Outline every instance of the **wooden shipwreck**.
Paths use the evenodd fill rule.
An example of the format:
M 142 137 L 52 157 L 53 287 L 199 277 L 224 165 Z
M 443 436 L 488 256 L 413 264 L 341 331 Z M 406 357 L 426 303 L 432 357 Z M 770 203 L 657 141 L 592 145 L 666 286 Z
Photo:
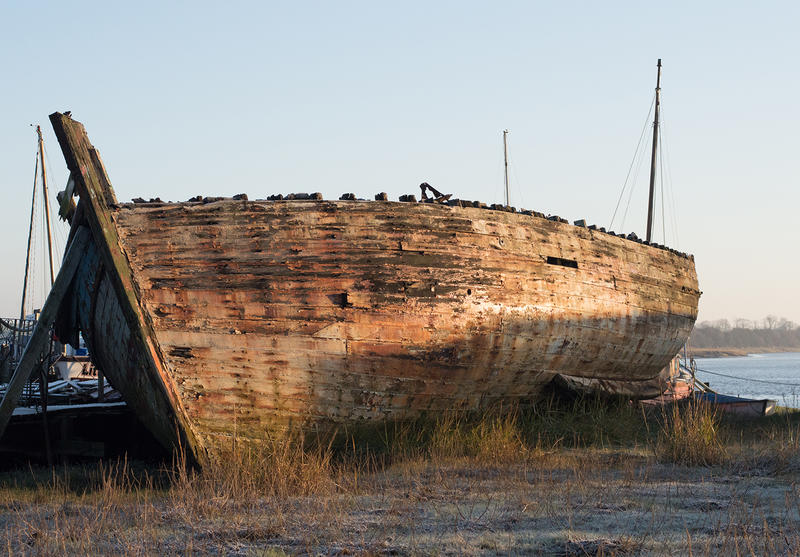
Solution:
M 221 455 L 235 437 L 259 439 L 275 428 L 313 429 L 378 420 L 404 419 L 447 409 L 476 409 L 501 401 L 529 401 L 557 377 L 575 387 L 638 397 L 659 395 L 658 376 L 688 338 L 696 317 L 699 293 L 693 258 L 669 249 L 536 214 L 477 208 L 455 200 L 448 204 L 369 201 L 207 199 L 181 203 L 118 203 L 97 151 L 89 142 L 82 124 L 57 112 L 50 117 L 80 199 L 72 217 L 71 244 L 48 309 L 61 339 L 74 342 L 82 331 L 94 361 L 156 437 L 166 446 L 182 446 L 199 462 Z M 62 210 L 68 210 L 73 191 L 62 197 Z

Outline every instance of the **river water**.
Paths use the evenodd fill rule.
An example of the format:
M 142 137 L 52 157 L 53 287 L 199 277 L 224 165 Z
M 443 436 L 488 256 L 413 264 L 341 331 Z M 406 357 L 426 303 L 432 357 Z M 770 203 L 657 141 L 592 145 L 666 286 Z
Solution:
M 800 408 L 800 353 L 775 353 L 771 354 L 752 354 L 744 357 L 696 358 L 697 378 L 708 383 L 711 388 L 721 394 L 729 394 L 748 398 L 776 400 L 779 405 Z M 716 374 L 722 374 L 736 377 L 737 378 L 724 377 Z

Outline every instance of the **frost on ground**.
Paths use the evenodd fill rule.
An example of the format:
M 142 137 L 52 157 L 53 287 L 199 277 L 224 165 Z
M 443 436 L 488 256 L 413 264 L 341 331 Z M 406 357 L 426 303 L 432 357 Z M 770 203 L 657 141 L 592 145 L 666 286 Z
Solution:
M 2 547 L 8 555 L 493 555 L 800 555 L 800 414 L 790 413 L 746 422 L 726 421 L 704 406 L 691 404 L 650 413 L 632 404 L 579 401 L 518 411 L 507 411 L 470 418 L 454 415 L 382 430 L 374 448 L 357 444 L 354 436 L 342 445 L 307 444 L 304 438 L 280 436 L 248 447 L 235 441 L 229 458 L 194 472 L 181 461 L 147 465 L 120 461 L 55 468 L 17 467 L 0 474 L 0 529 L 4 534 Z
M 778 470 L 764 459 L 717 468 L 666 466 L 636 451 L 561 451 L 522 463 L 477 467 L 468 458 L 435 463 L 420 461 L 402 463 L 358 479 L 358 484 L 323 495 L 234 499 L 226 496 L 185 496 L 170 489 L 121 491 L 117 488 L 77 496 L 66 494 L 62 503 L 51 495 L 22 494 L 15 503 L 8 491 L 1 524 L 8 554 L 91 554 L 336 555 L 374 554 L 383 555 L 437 554 L 442 555 L 522 554 L 545 555 L 720 555 L 800 555 L 800 494 L 793 469 Z

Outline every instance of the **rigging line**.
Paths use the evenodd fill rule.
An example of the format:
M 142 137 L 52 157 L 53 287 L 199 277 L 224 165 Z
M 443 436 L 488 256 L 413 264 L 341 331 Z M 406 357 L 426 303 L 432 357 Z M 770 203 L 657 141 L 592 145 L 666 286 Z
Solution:
M 506 143 L 502 141 L 500 155 L 497 168 L 499 168 L 499 180 L 495 189 L 495 193 L 499 192 L 498 204 L 505 205 L 506 193 L 505 183 L 506 171 L 506 156 L 508 156 L 508 166 L 511 166 L 511 158 L 508 152 Z M 511 202 L 511 189 L 513 186 L 513 182 L 509 179 L 509 205 Z
M 662 131 L 663 137 L 661 142 L 664 170 L 664 174 L 663 179 L 665 180 L 664 193 L 664 202 L 668 211 L 671 229 L 671 235 L 676 249 L 680 247 L 678 228 L 678 221 L 677 206 L 675 202 L 675 194 L 671 171 L 671 159 L 669 155 L 668 146 L 666 142 L 666 138 L 668 134 L 665 126 Z
M 637 165 L 634 169 L 634 173 L 625 210 L 620 228 L 624 229 L 626 219 L 631 207 L 632 200 L 637 184 L 639 184 L 639 176 L 644 168 L 649 158 L 649 149 L 644 149 L 640 149 Z M 653 125 L 649 125 L 648 128 Z
M 49 207 L 49 212 L 51 216 L 51 223 L 53 250 L 53 262 L 55 270 L 56 274 L 60 268 L 61 262 L 63 255 L 63 238 L 61 221 L 58 217 L 58 211 L 54 212 L 50 197 L 46 201 Z M 47 220 L 45 215 L 44 227 L 47 227 Z
M 662 142 L 664 148 L 665 164 L 667 175 L 667 192 L 669 196 L 673 225 L 673 232 L 675 239 L 675 245 L 676 249 L 680 249 L 680 241 L 678 225 L 678 216 L 677 205 L 675 201 L 675 195 L 674 184 L 671 172 L 671 156 L 669 147 L 665 139 L 669 136 L 669 132 L 665 128 L 664 135 L 664 139 Z
M 666 199 L 664 193 L 664 160 L 662 148 L 663 140 L 659 142 L 659 173 L 661 197 L 662 235 L 664 245 L 668 244 L 666 235 L 665 216 L 665 211 Z M 660 141 L 662 138 L 662 128 L 660 125 L 658 131 Z
M 767 384 L 787 386 L 800 387 L 800 383 L 793 383 L 772 381 L 755 379 L 709 371 L 704 369 L 696 368 L 696 370 L 701 372 L 706 373 L 717 376 L 740 380 Z M 691 371 L 682 364 L 681 363 L 681 367 L 688 370 L 686 371 Z
M 50 214 L 57 218 L 52 219 L 53 229 L 54 265 L 60 267 L 64 252 L 64 247 L 66 243 L 62 220 L 58 216 L 58 211 L 53 212 L 53 206 L 50 199 L 47 200 L 50 210 Z M 56 173 L 52 172 L 56 168 L 52 163 L 45 143 L 43 142 L 42 146 L 44 151 L 46 161 L 50 171 L 51 183 L 56 184 L 61 183 L 56 178 Z M 55 194 L 58 188 L 50 190 Z M 55 196 L 51 193 L 51 198 Z
M 499 179 L 494 180 L 494 199 L 497 199 L 498 192 L 499 190 L 500 202 L 502 203 L 505 197 L 504 182 L 504 165 L 503 152 L 501 149 L 501 157 L 495 168 L 496 176 L 499 176 Z
M 49 151 L 48 153 L 46 142 L 43 141 L 42 145 L 45 155 L 46 162 L 48 166 L 49 172 L 52 175 L 54 175 L 53 170 L 55 168 L 51 161 L 49 155 Z M 54 177 L 54 181 L 56 179 L 55 175 Z M 60 179 L 60 177 L 57 178 Z
M 41 210 L 41 204 L 37 190 L 35 197 L 33 213 L 31 245 L 31 260 L 28 284 L 28 295 L 27 299 L 31 310 L 35 307 L 36 303 L 34 299 L 38 294 L 37 282 L 38 280 L 38 256 L 40 240 L 40 232 L 39 227 L 35 224 L 39 222 Z
M 646 117 L 644 125 L 627 173 L 620 195 L 609 225 L 609 229 L 613 226 L 614 218 L 615 218 L 625 191 L 626 186 L 638 154 L 649 120 L 655 101 L 655 93 L 651 102 L 650 108 Z
M 46 298 L 50 288 L 49 273 L 49 245 L 47 231 L 47 214 L 45 205 L 49 200 L 43 196 L 42 208 L 40 212 L 41 226 L 40 246 L 42 254 L 42 276 L 39 285 L 39 294 L 43 304 Z
M 646 149 L 641 149 L 639 153 L 637 164 L 634 170 L 634 174 L 629 193 L 627 202 L 620 225 L 620 229 L 624 229 L 625 222 L 630 208 L 636 184 L 638 183 L 638 177 L 641 171 L 647 156 Z
M 514 183 L 512 189 L 514 189 L 518 192 L 519 198 L 518 208 L 524 206 L 524 201 L 522 193 L 522 189 L 517 175 L 515 170 L 516 166 L 513 162 L 511 155 L 509 153 L 509 166 L 514 179 Z M 511 202 L 509 198 L 509 203 Z
M 27 240 L 25 267 L 22 292 L 21 291 L 20 318 L 25 318 L 25 305 L 28 282 L 31 257 L 31 250 L 34 219 L 34 215 L 38 178 L 39 153 L 37 148 L 35 163 L 34 179 L 31 204 L 31 209 L 29 227 L 29 232 Z
M 631 194 L 629 195 L 628 206 L 626 206 L 626 215 L 629 205 L 633 190 L 637 181 L 643 150 L 640 149 L 645 133 L 648 127 L 649 118 L 653 108 L 655 100 L 655 95 L 654 95 L 647 115 L 645 121 L 635 152 L 628 170 L 624 184 L 613 215 L 610 223 L 609 228 L 613 228 L 613 223 L 617 213 L 627 185 L 630 184 L 631 190 Z M 629 181 L 631 172 L 635 168 L 633 180 Z M 620 227 L 624 227 L 624 222 L 625 218 L 624 216 Z M 638 158 L 639 164 L 634 167 Z

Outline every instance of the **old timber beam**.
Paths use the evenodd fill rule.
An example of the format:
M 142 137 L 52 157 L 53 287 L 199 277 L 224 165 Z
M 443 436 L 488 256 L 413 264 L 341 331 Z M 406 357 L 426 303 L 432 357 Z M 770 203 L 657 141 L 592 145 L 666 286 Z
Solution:
M 62 265 L 43 307 L 31 337 L 16 368 L 0 405 L 0 438 L 4 434 L 5 430 L 24 387 L 48 345 L 50 337 L 50 329 L 58 312 L 62 300 L 68 289 L 83 256 L 90 239 L 90 232 L 84 228 L 80 228 L 77 232 L 66 254 Z
M 127 323 L 136 353 L 140 355 L 149 380 L 166 400 L 172 412 L 173 430 L 178 434 L 172 441 L 173 446 L 180 447 L 187 452 L 190 459 L 201 465 L 207 460 L 207 452 L 191 426 L 173 380 L 166 373 L 163 355 L 148 315 L 142 304 L 137 285 L 133 278 L 129 262 L 121 247 L 112 212 L 117 201 L 98 151 L 90 143 L 84 127 L 81 123 L 64 114 L 57 112 L 50 115 L 50 119 L 83 206 L 83 217 L 88 223 Z

